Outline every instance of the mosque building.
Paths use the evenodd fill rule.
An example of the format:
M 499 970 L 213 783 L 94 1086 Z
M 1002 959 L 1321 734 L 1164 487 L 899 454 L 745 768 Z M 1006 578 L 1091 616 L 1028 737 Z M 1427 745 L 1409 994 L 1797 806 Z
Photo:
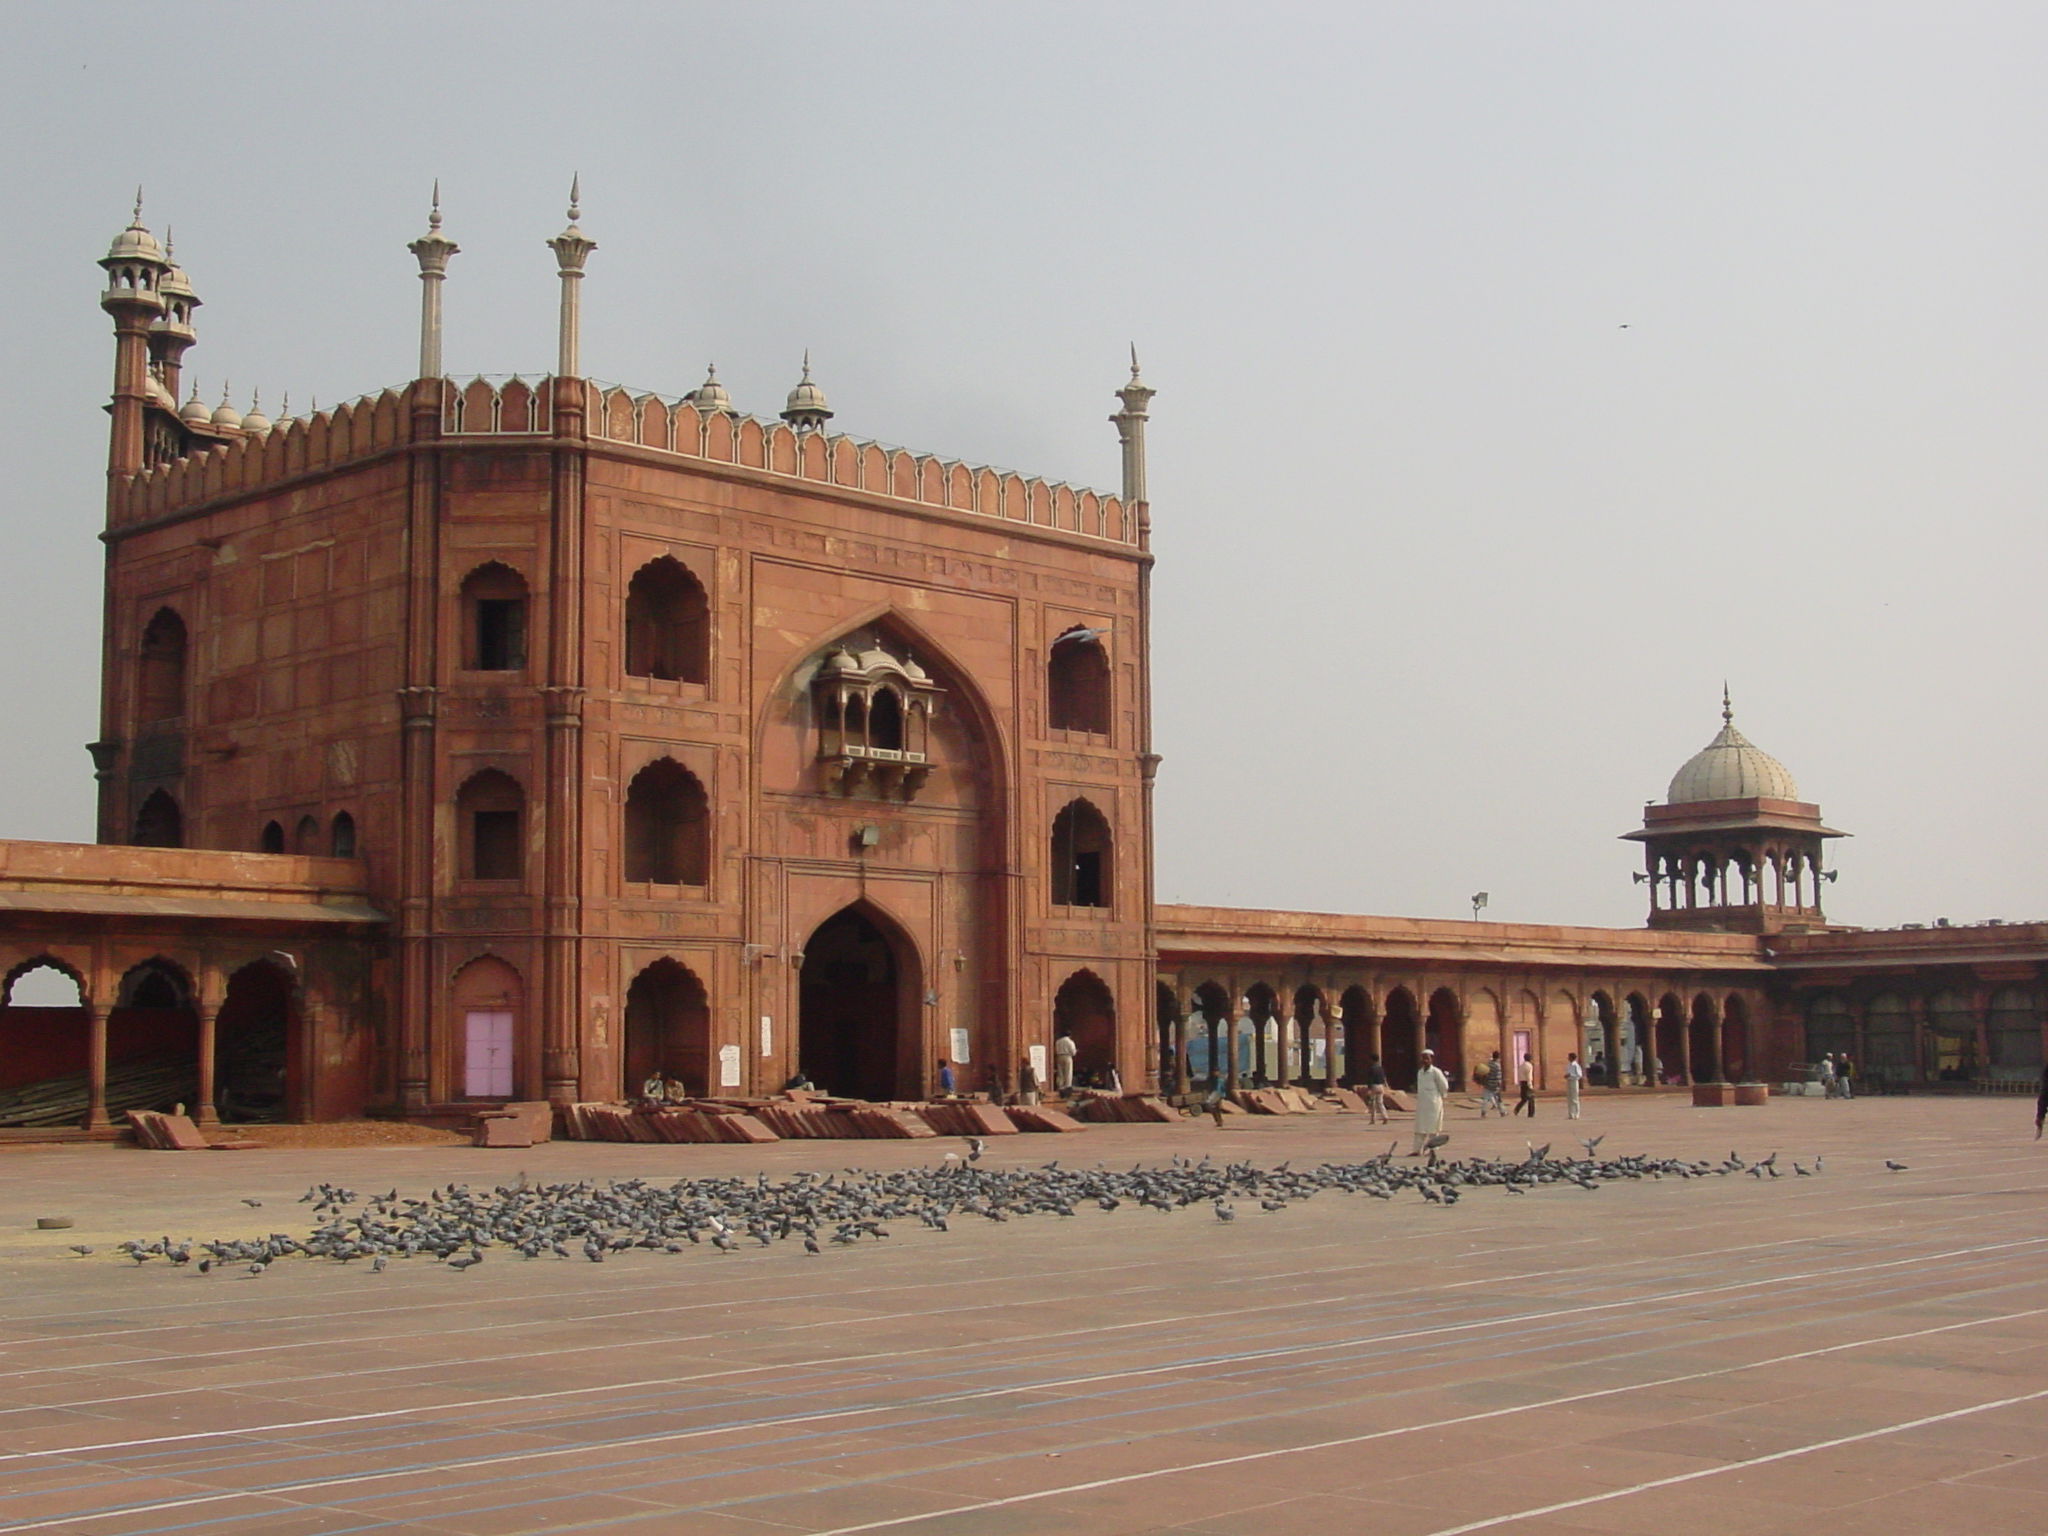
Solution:
M 808 356 L 776 419 L 740 413 L 715 373 L 679 397 L 601 385 L 582 372 L 579 293 L 593 252 L 573 191 L 566 227 L 549 242 L 560 284 L 557 361 L 545 375 L 458 381 L 442 366 L 442 301 L 456 247 L 436 205 L 411 250 L 421 282 L 419 365 L 412 381 L 325 411 L 208 406 L 184 380 L 200 297 L 138 212 L 101 261 L 114 334 L 96 844 L 0 841 L 0 1135 L 106 1135 L 120 1109 L 180 1098 L 214 1119 L 461 1118 L 496 1102 L 619 1099 L 656 1073 L 709 1096 L 770 1093 L 797 1076 L 866 1099 L 925 1098 L 948 1060 L 969 1090 L 1007 1093 L 1068 1034 L 1082 1074 L 1159 1090 L 1345 1080 L 1377 1053 L 1398 1082 L 1427 1047 L 1456 1075 L 1497 1048 L 1555 1086 L 1573 1050 L 1615 1091 L 1785 1076 L 1825 1051 L 1848 1052 L 1866 1082 L 1903 1088 L 2038 1077 L 2048 925 L 1852 931 L 1822 914 L 1829 829 L 1782 765 L 1742 737 L 1724 697 L 1722 728 L 1627 836 L 1643 846 L 1646 926 L 1622 930 L 1154 905 L 1146 426 L 1152 393 L 1135 363 L 1116 394 L 1121 486 L 1096 491 L 840 435 Z M 75 984 L 75 1006 L 28 1006 L 13 991 L 38 971 Z

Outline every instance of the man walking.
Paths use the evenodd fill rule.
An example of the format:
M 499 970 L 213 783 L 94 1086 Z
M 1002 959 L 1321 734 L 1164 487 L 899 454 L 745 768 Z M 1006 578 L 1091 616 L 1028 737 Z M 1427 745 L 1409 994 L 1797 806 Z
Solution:
M 1824 1099 L 1835 1098 L 1837 1091 L 1836 1071 L 1833 1052 L 1824 1053 L 1816 1068 L 1817 1079 L 1823 1090 Z
M 1370 1124 L 1390 1124 L 1385 1101 L 1387 1079 L 1379 1054 L 1374 1054 L 1370 1058 L 1362 1074 L 1362 1084 Z
M 1488 1061 L 1481 1070 L 1480 1077 L 1481 1089 L 1480 1115 L 1483 1120 L 1490 1110 L 1506 1118 L 1507 1113 L 1503 1100 L 1504 1070 L 1499 1051 L 1495 1050 Z
M 1516 1071 L 1518 1090 L 1518 1102 L 1513 1113 L 1517 1115 L 1526 1112 L 1533 1121 L 1536 1108 L 1536 1101 L 1533 1083 L 1534 1075 L 1533 1058 L 1524 1054 L 1518 1062 Z
M 1853 1099 L 1852 1085 L 1853 1069 L 1850 1058 L 1845 1051 L 1839 1057 L 1836 1070 L 1838 1096 L 1845 1100 Z
M 1568 1120 L 1578 1120 L 1581 1116 L 1581 1090 L 1586 1074 L 1576 1052 L 1569 1053 L 1565 1071 L 1565 1085 L 1567 1116 Z
M 1445 1103 L 1450 1087 L 1447 1077 L 1435 1064 L 1434 1052 L 1426 1049 L 1421 1054 L 1421 1062 L 1416 1085 L 1416 1106 L 1411 1157 L 1423 1155 L 1428 1140 L 1442 1130 Z

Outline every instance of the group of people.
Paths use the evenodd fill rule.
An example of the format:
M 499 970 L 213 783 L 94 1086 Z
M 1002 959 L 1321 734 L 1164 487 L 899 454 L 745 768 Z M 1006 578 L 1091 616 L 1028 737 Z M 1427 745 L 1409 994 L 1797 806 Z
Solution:
M 1504 1104 L 1505 1068 L 1500 1052 L 1496 1049 L 1476 1076 L 1481 1090 L 1480 1115 L 1483 1120 L 1489 1112 L 1506 1117 L 1511 1113 Z M 1526 1112 L 1533 1121 L 1536 1107 L 1533 1060 L 1525 1054 L 1518 1061 L 1515 1072 L 1519 1098 L 1512 1113 L 1518 1115 Z M 1433 1058 L 1433 1052 L 1424 1051 L 1425 1058 Z
M 1824 1053 L 1815 1070 L 1816 1079 L 1822 1085 L 1824 1098 L 1852 1099 L 1854 1068 L 1848 1053 Z

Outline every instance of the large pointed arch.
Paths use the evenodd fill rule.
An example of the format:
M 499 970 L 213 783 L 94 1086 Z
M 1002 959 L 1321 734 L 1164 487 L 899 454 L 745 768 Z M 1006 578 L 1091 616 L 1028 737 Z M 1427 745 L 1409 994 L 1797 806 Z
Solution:
M 758 761 L 765 752 L 770 731 L 787 720 L 792 712 L 807 721 L 810 683 L 819 665 L 837 644 L 865 630 L 880 629 L 912 650 L 923 666 L 945 684 L 948 708 L 960 711 L 975 736 L 984 744 L 992 804 L 1007 807 L 1015 745 L 974 672 L 946 645 L 931 635 L 919 623 L 891 604 L 881 603 L 818 632 L 795 646 L 756 718 L 753 745 Z

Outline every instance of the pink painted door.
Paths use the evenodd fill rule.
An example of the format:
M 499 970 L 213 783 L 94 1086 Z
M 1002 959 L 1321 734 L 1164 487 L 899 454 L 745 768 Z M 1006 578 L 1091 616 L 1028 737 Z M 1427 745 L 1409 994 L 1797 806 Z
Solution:
M 513 1091 L 513 1014 L 508 1010 L 472 1010 L 465 1014 L 464 1094 L 469 1097 L 507 1099 Z

